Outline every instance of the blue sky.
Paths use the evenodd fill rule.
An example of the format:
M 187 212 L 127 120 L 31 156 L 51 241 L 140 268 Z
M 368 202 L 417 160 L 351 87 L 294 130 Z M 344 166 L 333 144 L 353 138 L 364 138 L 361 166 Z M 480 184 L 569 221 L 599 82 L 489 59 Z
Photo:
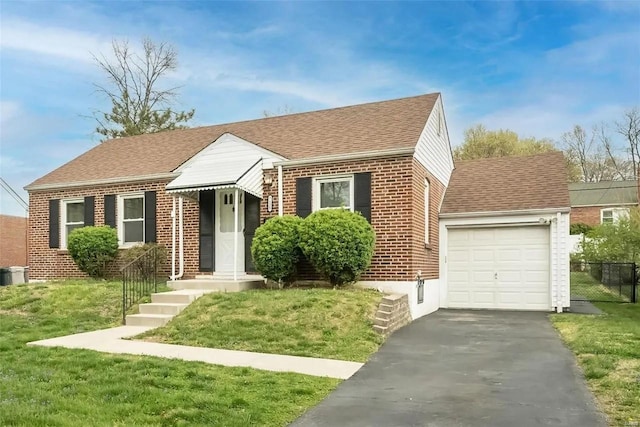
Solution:
M 92 84 L 103 79 L 92 60 L 92 54 L 109 53 L 111 40 L 127 38 L 133 45 L 145 36 L 174 45 L 179 53 L 180 68 L 170 75 L 166 85 L 182 85 L 179 108 L 196 108 L 193 126 L 259 118 L 264 110 L 276 111 L 286 106 L 298 112 L 442 91 L 452 144 L 460 144 L 465 129 L 479 122 L 490 128 L 509 128 L 524 136 L 548 137 L 557 140 L 576 123 L 586 126 L 619 118 L 624 110 L 640 104 L 640 1 L 507 2 L 251 2 L 160 2 L 0 1 L 0 175 L 23 195 L 22 187 L 99 143 L 90 115 L 92 110 L 109 108 L 107 101 L 95 94 Z M 4 192 L 0 193 L 0 213 L 23 215 L 21 208 Z

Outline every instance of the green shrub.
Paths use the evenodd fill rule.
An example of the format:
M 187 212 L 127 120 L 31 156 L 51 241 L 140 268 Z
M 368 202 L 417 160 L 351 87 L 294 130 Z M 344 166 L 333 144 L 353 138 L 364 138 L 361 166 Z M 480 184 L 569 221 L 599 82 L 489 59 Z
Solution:
M 300 246 L 303 253 L 317 271 L 325 277 L 334 287 L 354 282 L 370 265 L 375 245 L 375 234 L 373 229 L 366 219 L 359 213 L 355 213 L 342 209 L 328 209 L 315 212 L 305 219 L 300 230 Z
M 281 283 L 290 283 L 294 279 L 296 272 L 296 265 L 300 257 L 299 240 L 299 230 L 303 219 L 296 216 L 287 215 L 280 217 L 275 217 L 268 220 L 256 230 L 251 248 L 251 252 L 256 269 L 266 278 Z
M 570 225 L 570 233 L 571 235 L 575 235 L 584 234 L 585 235 L 593 229 L 593 227 L 583 223 L 576 223 Z
M 158 273 L 162 270 L 166 262 L 168 253 L 167 249 L 163 246 L 152 243 L 147 243 L 142 245 L 137 245 L 130 248 L 121 253 L 121 257 L 125 266 L 131 263 L 133 263 L 134 268 L 138 271 L 142 278 L 149 278 L 160 275 Z M 142 255 L 155 248 L 155 257 L 152 256 L 141 258 Z
M 75 229 L 69 234 L 67 245 L 68 252 L 80 270 L 92 277 L 100 278 L 105 276 L 107 264 L 117 256 L 118 248 L 118 240 L 116 230 L 107 226 L 88 226 Z

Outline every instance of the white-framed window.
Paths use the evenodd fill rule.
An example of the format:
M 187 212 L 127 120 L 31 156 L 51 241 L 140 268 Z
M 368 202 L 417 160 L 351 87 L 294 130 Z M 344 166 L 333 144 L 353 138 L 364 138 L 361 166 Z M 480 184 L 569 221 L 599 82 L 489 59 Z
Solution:
M 80 228 L 84 226 L 84 198 L 77 199 L 61 200 L 61 221 L 62 225 L 61 236 L 61 248 L 66 248 L 69 234 L 76 228 Z
M 424 205 L 425 227 L 425 244 L 429 244 L 429 231 L 430 223 L 429 219 L 430 199 L 430 184 L 428 180 L 425 180 L 424 197 Z
M 610 223 L 615 223 L 623 218 L 627 218 L 629 214 L 629 208 L 607 208 L 601 210 L 601 224 Z
M 144 194 L 140 193 L 136 194 L 122 195 L 118 196 L 118 228 L 119 242 L 120 246 L 128 246 L 144 242 Z
M 354 179 L 353 175 L 314 178 L 313 186 L 313 211 L 324 209 L 337 208 L 342 208 L 354 211 Z

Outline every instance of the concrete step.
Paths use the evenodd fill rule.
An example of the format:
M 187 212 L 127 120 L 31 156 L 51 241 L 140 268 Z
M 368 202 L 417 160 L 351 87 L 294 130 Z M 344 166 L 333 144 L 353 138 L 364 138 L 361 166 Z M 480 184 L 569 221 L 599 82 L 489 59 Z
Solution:
M 392 315 L 392 312 L 379 309 L 376 313 L 375 316 L 378 318 L 384 319 L 386 320 L 391 319 Z
M 375 318 L 374 319 L 374 325 L 380 326 L 387 327 L 389 323 L 389 319 L 379 318 L 381 317 L 377 317 Z
M 374 325 L 373 327 L 374 331 L 375 331 L 381 334 L 386 334 L 388 329 L 388 327 L 378 325 Z
M 200 279 L 190 279 L 186 280 L 170 281 L 166 283 L 170 288 L 178 290 L 186 290 L 188 289 L 217 291 L 224 292 L 237 292 L 245 290 L 262 288 L 264 285 L 264 280 L 238 280 L 240 281 L 226 280 Z
M 188 306 L 188 304 L 164 303 L 149 303 L 147 304 L 139 304 L 139 310 L 140 314 L 162 314 L 175 315 L 179 314 L 182 310 Z
M 152 303 L 163 303 L 184 304 L 188 304 L 194 301 L 205 293 L 205 292 L 201 290 L 185 289 L 186 290 L 171 291 L 169 292 L 155 293 L 151 295 L 151 299 Z
M 159 327 L 165 325 L 175 316 L 167 314 L 133 314 L 126 316 L 126 326 L 142 326 Z

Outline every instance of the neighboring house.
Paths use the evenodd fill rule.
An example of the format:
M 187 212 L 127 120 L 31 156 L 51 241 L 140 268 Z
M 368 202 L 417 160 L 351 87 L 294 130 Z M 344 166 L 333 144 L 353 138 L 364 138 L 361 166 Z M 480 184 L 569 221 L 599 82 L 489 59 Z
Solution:
M 0 215 L 0 267 L 19 266 L 27 266 L 27 227 L 28 219 L 23 217 L 4 215 Z
M 409 294 L 412 316 L 416 318 L 438 309 L 446 300 L 446 254 L 448 229 L 439 222 L 439 212 L 454 166 L 441 96 L 437 93 L 420 96 L 306 113 L 110 140 L 101 144 L 26 187 L 30 195 L 30 276 L 39 279 L 81 275 L 65 250 L 67 234 L 74 228 L 91 224 L 116 227 L 122 249 L 143 242 L 156 242 L 172 249 L 176 260 L 171 274 L 175 280 L 203 277 L 237 280 L 254 271 L 249 249 L 256 228 L 273 215 L 294 214 L 304 217 L 319 209 L 342 207 L 362 213 L 376 231 L 376 248 L 372 264 L 360 279 L 363 285 Z M 558 263 L 565 248 L 555 242 L 564 236 L 568 198 L 565 179 L 548 179 L 547 168 L 563 164 L 558 156 L 544 157 L 545 180 L 524 178 L 510 187 L 517 196 L 533 183 L 541 181 L 545 195 L 554 190 L 567 196 L 564 206 L 542 206 L 538 216 L 551 221 L 535 226 L 551 236 L 533 251 L 544 251 Z M 509 307 L 546 310 L 569 305 L 556 297 L 560 288 L 568 290 L 568 277 L 555 275 L 562 267 L 549 267 L 547 304 L 532 292 L 520 291 Z M 496 214 L 495 221 L 503 227 L 503 216 L 508 216 L 514 225 L 531 213 L 527 206 L 523 215 Z M 418 303 L 416 280 L 419 273 L 425 280 L 424 302 Z M 480 204 L 493 205 L 494 193 L 475 194 Z M 531 164 L 538 168 L 539 160 L 523 158 L 519 161 L 525 169 Z M 302 267 L 302 280 L 318 279 L 312 272 Z M 497 308 L 505 307 L 502 294 L 493 299 Z M 481 228 L 486 226 L 489 217 L 480 213 Z M 557 212 L 561 222 L 552 222 L 551 212 Z M 529 251 L 525 243 L 519 250 Z M 526 302 L 533 295 L 535 302 Z
M 634 180 L 624 181 L 604 181 L 593 183 L 569 183 L 569 190 L 571 205 L 571 224 L 581 223 L 592 226 L 615 222 L 622 217 L 627 216 L 631 207 L 638 206 L 640 187 L 638 181 Z

